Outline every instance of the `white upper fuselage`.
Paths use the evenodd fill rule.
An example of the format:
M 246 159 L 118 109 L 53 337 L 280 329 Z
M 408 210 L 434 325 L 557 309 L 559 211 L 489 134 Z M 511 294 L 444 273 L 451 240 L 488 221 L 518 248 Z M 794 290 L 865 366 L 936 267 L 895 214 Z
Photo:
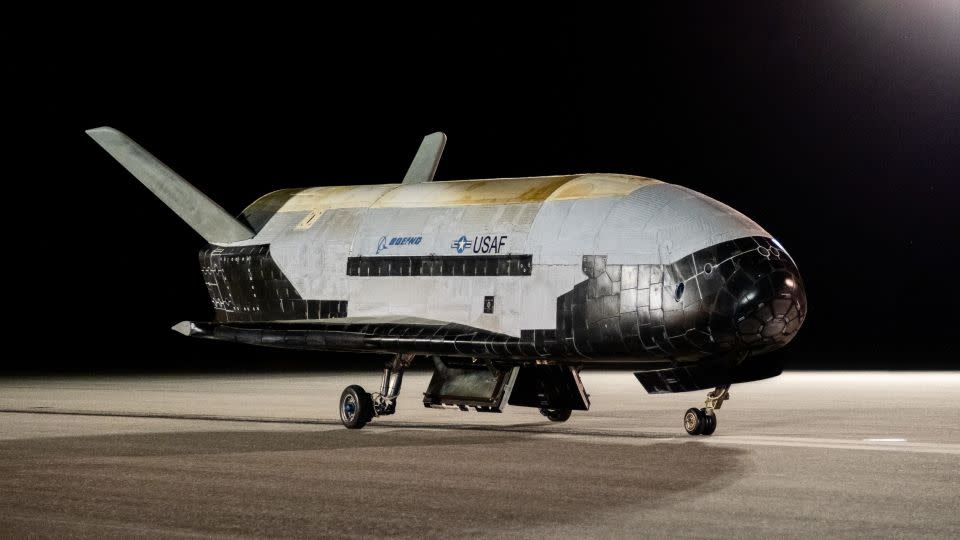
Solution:
M 605 174 L 589 174 L 568 176 L 310 188 L 297 192 L 284 201 L 252 239 L 226 245 L 233 246 L 269 244 L 272 258 L 303 299 L 348 299 L 350 317 L 412 316 L 457 323 L 516 336 L 522 328 L 552 328 L 556 325 L 557 297 L 585 279 L 581 264 L 584 255 L 606 255 L 608 264 L 670 264 L 698 250 L 732 239 L 770 235 L 745 215 L 694 190 L 641 177 Z M 373 277 L 347 276 L 347 257 L 530 254 L 534 268 L 529 276 L 421 276 Z M 483 313 L 485 296 L 497 298 L 494 313 Z M 270 194 L 249 207 L 245 213 L 256 212 L 258 204 L 271 198 Z

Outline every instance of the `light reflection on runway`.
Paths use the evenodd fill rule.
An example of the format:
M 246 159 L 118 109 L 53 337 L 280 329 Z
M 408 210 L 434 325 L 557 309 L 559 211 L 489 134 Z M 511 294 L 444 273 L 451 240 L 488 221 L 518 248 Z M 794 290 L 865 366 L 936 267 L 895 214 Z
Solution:
M 714 437 L 689 437 L 679 427 L 683 410 L 701 403 L 705 393 L 649 396 L 629 373 L 584 372 L 593 405 L 564 424 L 547 423 L 535 410 L 513 407 L 498 415 L 425 409 L 419 401 L 430 374 L 414 371 L 405 380 L 398 413 L 356 432 L 342 428 L 336 416 L 337 397 L 346 384 L 377 385 L 375 373 L 35 378 L 0 378 L 0 529 L 10 536 L 142 535 L 359 536 L 382 535 L 428 537 L 473 535 L 533 537 L 568 535 L 595 537 L 696 535 L 749 537 L 829 535 L 957 537 L 960 532 L 960 425 L 954 421 L 960 399 L 960 373 L 789 373 L 772 380 L 733 386 Z M 364 511 L 356 514 L 356 500 L 364 501 Z
M 571 437 L 670 440 L 711 444 L 722 444 L 822 448 L 955 454 L 960 456 L 960 444 L 910 442 L 901 438 L 871 438 L 859 440 L 803 437 L 745 436 L 720 436 L 691 438 L 685 434 L 672 435 L 660 432 L 645 432 L 641 430 L 585 429 L 572 425 L 568 427 L 551 423 L 543 423 L 482 425 L 466 423 L 452 424 L 421 422 L 406 422 L 381 418 L 377 423 L 372 424 L 366 429 L 437 429 L 539 434 Z M 57 415 L 207 421 L 233 423 L 237 422 L 300 425 L 341 426 L 340 420 L 229 416 L 215 415 L 178 414 L 64 410 L 47 408 L 29 409 L 0 409 L 0 413 Z M 629 441 L 616 441 L 623 444 Z

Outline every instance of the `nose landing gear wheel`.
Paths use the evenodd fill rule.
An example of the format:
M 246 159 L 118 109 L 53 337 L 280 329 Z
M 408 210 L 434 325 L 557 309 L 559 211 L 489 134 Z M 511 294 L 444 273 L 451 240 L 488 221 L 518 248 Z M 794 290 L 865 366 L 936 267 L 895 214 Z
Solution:
M 709 414 L 705 408 L 698 409 L 694 408 L 689 408 L 684 415 L 684 428 L 689 435 L 703 435 L 707 436 L 711 435 L 715 432 L 717 425 L 717 415 L 711 411 Z
M 715 388 L 712 392 L 708 393 L 705 403 L 706 407 L 698 409 L 692 408 L 688 409 L 684 416 L 684 428 L 689 435 L 704 435 L 708 436 L 713 434 L 717 427 L 717 421 L 716 410 L 720 409 L 724 401 L 728 400 L 730 396 L 729 391 L 729 385 L 723 385 Z
M 556 422 L 563 422 L 569 419 L 571 415 L 572 411 L 571 409 L 555 409 L 541 408 L 540 413 L 545 416 L 551 421 Z
M 365 392 L 361 386 L 357 385 L 351 385 L 344 389 L 340 399 L 340 417 L 343 425 L 349 429 L 359 429 L 363 427 L 372 419 L 374 412 L 374 407 L 371 395 Z
M 683 421 L 684 428 L 687 433 L 691 435 L 699 435 L 703 433 L 706 423 L 706 416 L 702 409 L 690 408 L 685 413 Z
M 706 436 L 710 436 L 715 432 L 717 425 L 717 418 L 716 414 L 708 414 L 704 413 L 704 417 L 705 423 L 701 434 Z

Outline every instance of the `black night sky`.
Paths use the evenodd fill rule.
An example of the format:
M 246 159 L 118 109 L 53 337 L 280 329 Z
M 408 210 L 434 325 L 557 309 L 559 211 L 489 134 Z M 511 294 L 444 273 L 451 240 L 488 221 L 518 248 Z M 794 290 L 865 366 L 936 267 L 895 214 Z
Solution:
M 450 138 L 437 178 L 452 179 L 604 172 L 644 175 L 693 188 L 731 205 L 759 222 L 789 249 L 805 279 L 810 308 L 805 326 L 785 352 L 789 368 L 956 369 L 960 148 L 960 2 L 919 1 L 900 4 L 875 2 L 763 3 L 733 11 L 726 3 L 624 16 L 576 17 L 563 22 L 458 19 L 419 27 L 398 20 L 378 23 L 342 17 L 225 17 L 102 23 L 95 28 L 45 28 L 14 48 L 7 75 L 25 94 L 8 112 L 31 128 L 7 151 L 13 162 L 26 161 L 7 176 L 6 206 L 28 221 L 8 225 L 7 272 L 16 272 L 10 303 L 18 305 L 6 336 L 29 345 L 25 357 L 4 359 L 4 369 L 52 370 L 282 369 L 349 365 L 350 357 L 247 347 L 184 338 L 168 329 L 183 319 L 209 320 L 213 316 L 196 257 L 204 242 L 84 134 L 85 129 L 106 124 L 121 129 L 234 214 L 263 193 L 284 187 L 399 182 L 423 135 L 442 129 Z

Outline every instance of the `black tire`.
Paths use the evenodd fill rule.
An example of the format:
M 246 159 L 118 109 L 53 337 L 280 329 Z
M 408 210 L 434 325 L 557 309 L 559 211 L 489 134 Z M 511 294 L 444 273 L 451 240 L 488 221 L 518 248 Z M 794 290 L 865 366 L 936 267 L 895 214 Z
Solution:
M 705 426 L 705 415 L 702 409 L 690 408 L 685 412 L 683 424 L 685 431 L 690 435 L 699 435 L 702 433 Z
M 345 388 L 341 396 L 339 410 L 341 420 L 344 426 L 350 429 L 359 429 L 363 427 L 372 419 L 374 408 L 371 395 L 358 385 L 352 385 Z
M 704 417 L 705 423 L 701 434 L 705 436 L 710 436 L 715 432 L 717 425 L 717 417 L 715 413 L 707 415 L 704 410 Z
M 562 422 L 567 421 L 570 417 L 572 413 L 572 409 L 553 409 L 541 408 L 540 413 L 545 416 L 551 421 L 556 422 Z

